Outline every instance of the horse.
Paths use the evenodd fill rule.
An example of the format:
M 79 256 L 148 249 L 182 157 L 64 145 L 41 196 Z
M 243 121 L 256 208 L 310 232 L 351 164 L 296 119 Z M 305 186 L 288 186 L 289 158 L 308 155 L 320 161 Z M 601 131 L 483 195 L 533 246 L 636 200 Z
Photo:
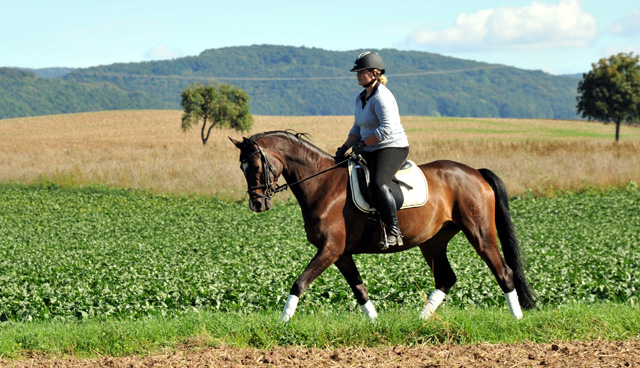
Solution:
M 536 308 L 533 292 L 525 277 L 519 247 L 510 214 L 506 187 L 500 178 L 488 169 L 477 170 L 458 162 L 441 160 L 419 165 L 428 182 L 429 199 L 424 206 L 399 210 L 398 218 L 404 244 L 383 250 L 377 244 L 382 229 L 378 226 L 370 243 L 360 244 L 368 215 L 355 207 L 348 192 L 348 174 L 345 165 L 335 163 L 337 159 L 310 142 L 305 134 L 286 131 L 271 131 L 256 134 L 241 141 L 228 137 L 240 151 L 240 163 L 248 188 L 250 210 L 261 213 L 272 208 L 272 198 L 278 192 L 290 189 L 301 208 L 307 240 L 317 248 L 317 252 L 291 287 L 280 321 L 287 322 L 295 313 L 299 299 L 307 287 L 331 265 L 335 265 L 347 281 L 364 315 L 374 321 L 378 315 L 369 297 L 353 258 L 356 253 L 380 254 L 404 251 L 418 246 L 431 270 L 435 284 L 419 315 L 419 319 L 429 319 L 454 285 L 457 279 L 448 259 L 446 249 L 453 236 L 462 231 L 477 253 L 490 269 L 503 292 L 511 315 L 518 320 L 523 317 L 522 309 Z M 285 186 L 276 184 L 281 176 L 286 180 Z M 501 241 L 503 257 L 498 249 L 497 238 Z

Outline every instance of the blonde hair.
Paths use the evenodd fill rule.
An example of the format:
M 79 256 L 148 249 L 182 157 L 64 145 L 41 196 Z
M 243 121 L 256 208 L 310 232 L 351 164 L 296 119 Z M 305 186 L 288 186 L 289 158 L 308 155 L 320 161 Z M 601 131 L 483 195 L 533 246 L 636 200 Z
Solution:
M 385 75 L 381 75 L 379 69 L 374 69 L 373 72 L 381 84 L 386 85 L 388 80 L 388 79 Z

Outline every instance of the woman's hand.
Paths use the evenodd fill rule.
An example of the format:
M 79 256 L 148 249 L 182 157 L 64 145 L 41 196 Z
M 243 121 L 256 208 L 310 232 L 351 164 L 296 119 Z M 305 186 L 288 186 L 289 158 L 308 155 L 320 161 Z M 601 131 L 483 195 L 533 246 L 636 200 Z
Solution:
M 343 145 L 337 149 L 335 155 L 335 157 L 339 159 L 344 157 L 348 148 L 347 146 Z
M 352 147 L 353 154 L 354 153 L 358 155 L 362 154 L 366 145 L 364 141 L 365 140 L 362 140 Z

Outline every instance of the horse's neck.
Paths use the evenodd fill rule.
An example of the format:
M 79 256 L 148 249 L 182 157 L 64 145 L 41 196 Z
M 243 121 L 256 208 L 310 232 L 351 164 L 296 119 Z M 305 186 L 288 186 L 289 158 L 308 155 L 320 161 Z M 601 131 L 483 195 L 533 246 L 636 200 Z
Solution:
M 304 180 L 314 175 L 330 168 L 335 164 L 333 159 L 317 155 L 297 155 L 289 157 L 285 165 L 283 175 L 288 184 L 292 185 L 291 189 L 301 206 L 305 203 L 309 204 L 314 201 L 319 188 L 325 187 L 325 181 L 331 175 L 322 174 L 307 180 Z M 301 160 L 300 157 L 309 157 L 309 159 Z
M 327 169 L 333 165 L 333 160 L 323 157 L 318 156 L 307 160 L 301 160 L 297 157 L 290 156 L 286 161 L 283 170 L 283 174 L 288 183 L 291 184 L 305 179 L 317 173 Z

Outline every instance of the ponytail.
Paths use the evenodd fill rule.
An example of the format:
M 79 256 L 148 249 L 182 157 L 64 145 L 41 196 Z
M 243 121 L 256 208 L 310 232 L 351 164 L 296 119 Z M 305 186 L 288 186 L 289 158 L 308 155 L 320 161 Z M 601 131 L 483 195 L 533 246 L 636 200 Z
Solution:
M 388 80 L 388 79 L 385 75 L 381 74 L 380 70 L 376 69 L 373 70 L 375 76 L 381 84 L 386 85 Z

